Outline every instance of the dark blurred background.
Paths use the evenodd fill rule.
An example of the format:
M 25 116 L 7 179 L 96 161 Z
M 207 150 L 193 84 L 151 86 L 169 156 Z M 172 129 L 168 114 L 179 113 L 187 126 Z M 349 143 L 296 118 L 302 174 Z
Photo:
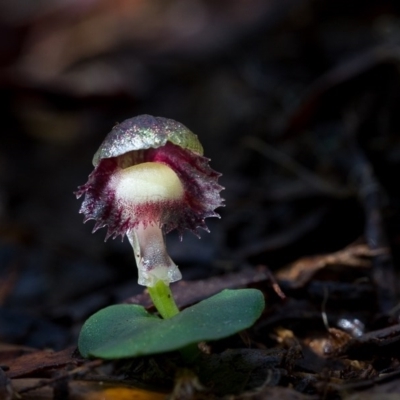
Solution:
M 222 182 L 226 207 L 219 210 L 223 219 L 208 221 L 211 233 L 203 233 L 201 241 L 187 232 L 181 244 L 174 233 L 168 237 L 170 255 L 181 268 L 185 279 L 200 279 L 265 263 L 273 271 L 302 256 L 335 251 L 364 238 L 372 248 L 389 245 L 393 259 L 390 268 L 396 268 L 399 248 L 399 189 L 400 5 L 399 1 L 225 0 L 43 0 L 32 2 L 17 0 L 0 2 L 0 98 L 1 102 L 0 197 L 0 340 L 14 343 L 60 348 L 73 342 L 80 323 L 93 311 L 141 292 L 131 249 L 127 241 L 110 240 L 104 244 L 105 230 L 91 234 L 92 222 L 83 225 L 74 191 L 92 171 L 91 158 L 114 123 L 143 113 L 175 119 L 187 126 L 199 136 L 214 169 L 223 173 Z M 372 222 L 379 228 L 369 232 Z

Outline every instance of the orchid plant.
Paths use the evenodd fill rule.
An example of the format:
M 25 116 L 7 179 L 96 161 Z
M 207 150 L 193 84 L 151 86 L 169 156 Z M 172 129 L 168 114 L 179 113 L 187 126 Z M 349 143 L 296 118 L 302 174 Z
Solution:
M 165 242 L 165 234 L 177 228 L 182 238 L 183 230 L 188 230 L 199 236 L 198 228 L 208 231 L 204 219 L 210 217 L 220 217 L 214 210 L 224 204 L 219 192 L 224 188 L 218 184 L 219 173 L 209 167 L 209 160 L 203 156 L 203 149 L 196 135 L 180 123 L 170 119 L 142 115 L 127 120 L 115 126 L 105 139 L 93 158 L 94 170 L 89 176 L 88 182 L 78 188 L 77 197 L 85 196 L 80 211 L 85 217 L 85 221 L 95 219 L 94 231 L 107 225 L 107 237 L 127 236 L 133 250 L 138 270 L 138 283 L 146 287 L 161 318 L 147 312 L 142 306 L 125 304 L 111 306 L 99 311 L 87 320 L 82 329 L 79 339 L 79 349 L 84 357 L 92 356 L 109 359 L 124 358 L 181 349 L 200 341 L 213 340 L 228 336 L 252 325 L 262 312 L 264 305 L 262 293 L 254 289 L 226 290 L 180 312 L 176 304 L 169 284 L 182 278 L 178 268 L 168 255 Z

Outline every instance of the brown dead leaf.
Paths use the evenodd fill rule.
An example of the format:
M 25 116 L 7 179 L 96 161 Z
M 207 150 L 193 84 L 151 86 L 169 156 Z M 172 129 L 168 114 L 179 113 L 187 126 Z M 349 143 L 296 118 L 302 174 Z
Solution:
M 8 361 L 13 360 L 23 355 L 33 353 L 37 351 L 37 350 L 29 347 L 23 346 L 0 343 L 0 364 L 2 365 L 6 365 Z
M 310 347 L 314 352 L 323 357 L 336 353 L 337 350 L 344 347 L 352 338 L 349 334 L 339 329 L 335 328 L 330 328 L 326 334 L 322 334 L 317 337 L 309 337 L 303 342 Z
M 40 350 L 35 352 L 23 355 L 14 359 L 8 360 L 6 365 L 7 367 L 7 376 L 10 378 L 22 377 L 48 369 L 54 368 L 58 368 L 69 365 L 79 365 L 82 361 L 72 358 L 72 354 L 75 349 L 71 347 L 62 351 L 56 352 L 44 350 Z
M 334 253 L 302 258 L 280 270 L 276 274 L 277 279 L 283 280 L 287 280 L 292 288 L 298 288 L 302 287 L 310 281 L 321 270 L 326 269 L 345 270 L 351 268 L 357 270 L 367 270 L 371 268 L 371 263 L 370 258 L 379 254 L 385 254 L 389 250 L 385 249 L 372 250 L 365 244 L 351 246 Z

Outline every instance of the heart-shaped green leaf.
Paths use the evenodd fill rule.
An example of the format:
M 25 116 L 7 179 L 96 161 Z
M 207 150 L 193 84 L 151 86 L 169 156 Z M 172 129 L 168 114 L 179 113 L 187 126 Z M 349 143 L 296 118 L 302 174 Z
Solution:
M 225 290 L 193 306 L 188 308 L 171 318 L 163 320 L 149 313 L 141 306 L 125 304 L 111 306 L 99 311 L 86 321 L 81 331 L 78 344 L 81 354 L 85 357 L 97 357 L 107 359 L 127 358 L 177 350 L 193 343 L 220 339 L 231 335 L 249 327 L 258 319 L 264 309 L 264 298 L 260 291 L 253 289 L 241 289 L 239 290 Z

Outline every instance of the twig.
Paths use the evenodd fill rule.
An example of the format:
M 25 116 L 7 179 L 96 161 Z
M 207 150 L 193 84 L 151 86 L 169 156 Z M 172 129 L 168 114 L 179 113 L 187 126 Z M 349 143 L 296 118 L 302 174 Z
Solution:
M 384 195 L 383 190 L 376 176 L 371 164 L 355 140 L 355 134 L 360 124 L 359 117 L 351 113 L 347 116 L 346 121 L 350 144 L 353 148 L 353 155 L 352 159 L 354 179 L 359 199 L 364 209 L 365 217 L 365 224 L 364 233 L 367 244 L 371 250 L 386 249 L 390 249 L 384 227 L 384 222 L 382 217 L 383 199 Z M 373 267 L 372 272 L 373 279 L 377 288 L 378 302 L 381 313 L 388 315 L 395 306 L 397 302 L 396 275 L 395 275 L 393 262 L 390 251 L 374 255 L 372 262 Z
M 54 378 L 39 381 L 37 384 L 21 389 L 18 393 L 21 394 L 47 386 L 53 385 L 55 383 L 64 379 L 73 377 L 74 376 L 78 376 L 86 374 L 90 370 L 97 367 L 101 366 L 104 362 L 101 360 L 95 360 L 65 373 L 63 373 L 58 376 Z
M 246 136 L 243 141 L 244 145 L 256 151 L 294 174 L 311 186 L 321 192 L 337 198 L 346 198 L 352 195 L 353 191 L 347 188 L 344 189 L 322 179 L 288 155 L 268 144 L 264 141 L 254 136 Z

